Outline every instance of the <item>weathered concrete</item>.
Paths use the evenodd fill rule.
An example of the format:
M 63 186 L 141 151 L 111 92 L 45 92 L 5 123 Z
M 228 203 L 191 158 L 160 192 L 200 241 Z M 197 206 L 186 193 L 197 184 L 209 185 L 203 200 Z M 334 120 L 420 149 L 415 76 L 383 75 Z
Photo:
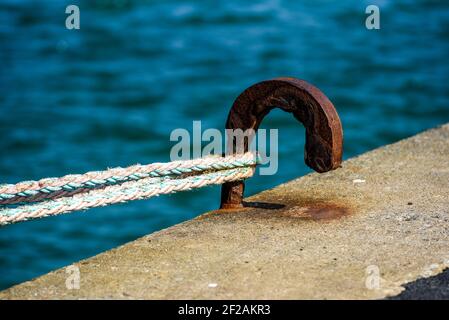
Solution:
M 250 298 L 296 299 L 307 298 L 380 298 L 401 293 L 404 284 L 419 278 L 436 274 L 449 267 L 449 124 L 392 145 L 381 148 L 345 162 L 342 169 L 323 174 L 312 174 L 292 181 L 249 198 L 252 207 L 238 211 L 210 212 L 195 219 L 158 232 L 76 264 L 81 270 L 80 290 L 68 290 L 65 284 L 68 274 L 62 269 L 1 292 L 0 299 L 27 298 L 51 299 L 56 298 L 223 298 L 229 299 Z M 382 278 L 379 289 L 366 289 L 367 266 L 378 266 Z

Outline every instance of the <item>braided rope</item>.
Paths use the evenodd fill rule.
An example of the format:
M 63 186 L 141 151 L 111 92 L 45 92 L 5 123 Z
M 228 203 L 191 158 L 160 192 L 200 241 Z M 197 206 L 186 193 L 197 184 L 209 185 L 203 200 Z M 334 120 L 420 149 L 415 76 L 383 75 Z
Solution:
M 82 194 L 78 194 L 71 197 L 50 200 L 30 205 L 21 206 L 16 208 L 6 208 L 0 211 L 0 226 L 27 220 L 57 215 L 73 211 L 82 210 L 117 203 L 145 199 L 162 194 L 166 194 L 199 188 L 209 185 L 222 184 L 226 182 L 241 180 L 251 177 L 254 173 L 254 166 L 208 172 L 200 175 L 173 177 L 144 178 L 137 181 L 129 181 L 119 185 L 107 186 L 103 189 L 92 190 Z
M 120 184 L 129 181 L 136 181 L 152 177 L 177 176 L 192 173 L 200 173 L 212 170 L 222 170 L 236 168 L 240 168 L 256 164 L 256 159 L 254 154 L 249 152 L 244 154 L 221 157 L 214 156 L 185 161 L 175 161 L 167 163 L 156 163 L 145 165 L 135 165 L 125 168 L 118 167 L 102 171 L 94 171 L 83 174 L 72 175 L 68 175 L 58 178 L 47 178 L 36 181 L 26 181 L 15 184 L 0 185 L 0 205 L 21 203 L 28 202 L 37 202 L 45 200 L 71 196 L 76 194 L 94 189 Z

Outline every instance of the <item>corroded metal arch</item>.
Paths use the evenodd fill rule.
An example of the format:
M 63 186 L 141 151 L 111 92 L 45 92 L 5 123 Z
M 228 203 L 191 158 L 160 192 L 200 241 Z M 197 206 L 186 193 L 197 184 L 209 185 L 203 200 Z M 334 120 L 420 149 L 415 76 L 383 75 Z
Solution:
M 293 114 L 295 118 L 303 124 L 306 130 L 305 156 L 305 163 L 317 172 L 326 172 L 337 168 L 341 165 L 343 144 L 343 133 L 340 119 L 335 108 L 329 99 L 317 88 L 305 81 L 293 78 L 276 78 L 255 84 L 240 94 L 233 104 L 228 116 L 225 129 L 240 129 L 245 130 L 250 129 L 257 130 L 265 116 L 274 108 L 278 108 Z M 221 202 L 221 208 L 234 208 L 242 206 L 244 182 L 225 183 L 222 187 Z M 228 149 L 232 147 L 231 153 L 238 149 L 236 138 L 231 140 Z M 242 148 L 247 152 L 250 141 L 246 140 Z

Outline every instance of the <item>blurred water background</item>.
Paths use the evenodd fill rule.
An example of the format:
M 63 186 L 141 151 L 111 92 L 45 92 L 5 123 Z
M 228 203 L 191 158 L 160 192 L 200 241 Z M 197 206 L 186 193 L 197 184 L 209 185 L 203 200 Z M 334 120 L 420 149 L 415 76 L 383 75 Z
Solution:
M 6 183 L 104 169 L 109 167 L 169 160 L 169 152 L 174 143 L 169 141 L 170 132 L 176 128 L 192 129 L 192 120 L 201 120 L 204 128 L 223 128 L 231 104 L 242 90 L 256 82 L 278 76 L 292 76 L 302 78 L 318 86 L 334 103 L 342 119 L 345 136 L 345 159 L 449 121 L 449 2 L 436 0 L 330 1 L 315 0 L 299 1 L 262 0 L 192 1 L 173 0 L 145 1 L 134 0 L 36 1 L 2 0 L 0 4 L 0 183 Z M 219 205 L 219 186 L 205 189 L 49 218 L 0 228 L 0 288 L 5 288 L 190 218 Z M 304 130 L 291 115 L 275 110 L 263 123 L 264 128 L 279 128 L 279 172 L 274 176 L 260 176 L 251 179 L 247 185 L 248 196 L 311 171 L 303 163 Z M 381 9 L 381 30 L 374 31 L 365 29 L 365 7 L 376 3 Z M 65 29 L 65 7 L 70 4 L 78 4 L 81 11 L 81 30 Z

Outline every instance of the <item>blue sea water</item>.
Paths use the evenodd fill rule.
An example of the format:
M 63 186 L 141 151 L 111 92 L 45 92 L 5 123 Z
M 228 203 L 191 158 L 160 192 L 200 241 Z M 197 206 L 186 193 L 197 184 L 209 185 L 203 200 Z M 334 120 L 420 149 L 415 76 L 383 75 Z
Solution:
M 331 99 L 340 114 L 345 134 L 344 158 L 348 158 L 449 121 L 449 2 L 433 0 L 332 1 L 318 0 L 292 1 L 270 0 L 242 1 L 120 0 L 50 1 L 1 0 L 0 9 L 0 184 L 134 164 L 169 160 L 169 152 L 174 143 L 169 141 L 170 132 L 177 128 L 192 129 L 192 120 L 201 120 L 204 128 L 223 128 L 231 104 L 241 91 L 255 82 L 279 76 L 299 77 L 316 85 Z M 0 290 L 193 217 L 218 206 L 220 187 L 204 189 L 33 221 L 0 228 Z M 264 128 L 279 128 L 279 172 L 273 176 L 257 176 L 248 181 L 246 194 L 252 194 L 310 172 L 303 162 L 304 130 L 291 115 L 275 110 L 263 121 Z M 371 4 L 379 5 L 381 15 L 381 30 L 365 29 L 365 8 Z M 81 29 L 67 31 L 65 9 L 68 4 L 78 4 L 81 11 Z

